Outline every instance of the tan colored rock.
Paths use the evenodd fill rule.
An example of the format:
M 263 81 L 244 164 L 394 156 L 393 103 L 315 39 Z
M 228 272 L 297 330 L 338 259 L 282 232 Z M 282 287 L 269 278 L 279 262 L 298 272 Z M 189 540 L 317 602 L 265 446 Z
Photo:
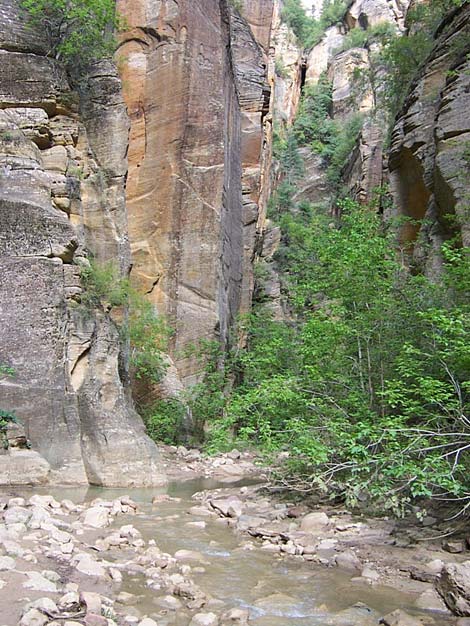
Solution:
M 44 169 L 49 170 L 55 171 L 64 174 L 66 173 L 68 162 L 68 157 L 67 152 L 64 146 L 57 145 L 41 152 L 41 157 Z
M 118 486 L 162 483 L 162 474 L 155 445 L 146 437 L 143 424 L 130 405 L 125 351 L 118 330 L 107 313 L 76 308 L 81 291 L 78 266 L 72 265 L 91 251 L 98 263 L 115 262 L 123 277 L 128 273 L 130 258 L 124 191 L 127 171 L 128 118 L 115 66 L 105 61 L 91 68 L 78 115 L 78 95 L 71 91 L 63 66 L 47 57 L 40 34 L 25 25 L 17 0 L 4 0 L 0 13 L 0 248 L 2 270 L 0 278 L 0 324 L 2 328 L 2 346 L 16 372 L 14 383 L 4 378 L 0 382 L 3 407 L 18 412 L 33 449 L 0 456 L 0 484 L 38 484 L 50 480 L 65 483 L 92 483 Z
M 160 4 L 155 7 L 144 1 L 122 2 L 120 8 L 130 27 L 119 50 L 119 62 L 131 124 L 129 152 L 129 182 L 127 186 L 130 238 L 133 257 L 133 280 L 159 310 L 170 318 L 177 331 L 170 346 L 171 354 L 180 377 L 186 383 L 193 381 L 201 366 L 194 357 L 181 357 L 186 346 L 204 337 L 211 339 L 217 332 L 223 343 L 240 308 L 249 304 L 251 278 L 249 267 L 252 259 L 257 216 L 248 224 L 244 221 L 242 193 L 258 206 L 262 181 L 265 115 L 269 105 L 269 90 L 266 86 L 266 60 L 262 49 L 244 21 L 235 11 L 221 12 L 221 5 L 205 0 L 198 6 L 185 0 L 165 10 Z M 269 2 L 247 4 L 250 20 L 262 45 L 268 46 L 272 8 Z M 173 85 L 171 90 L 152 88 L 155 83 Z M 245 173 L 242 187 L 242 168 Z

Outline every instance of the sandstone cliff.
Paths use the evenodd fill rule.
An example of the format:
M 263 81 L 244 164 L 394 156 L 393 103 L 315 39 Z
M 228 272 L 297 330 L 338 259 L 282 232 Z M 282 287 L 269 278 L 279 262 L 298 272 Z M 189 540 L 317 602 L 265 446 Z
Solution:
M 470 227 L 468 211 L 470 188 L 470 124 L 468 114 L 470 103 L 470 6 L 466 3 L 447 17 L 436 34 L 436 44 L 415 80 L 394 128 L 389 163 L 391 187 L 395 204 L 392 213 L 410 219 L 401 229 L 401 239 L 409 262 L 431 273 L 438 271 L 441 262 L 440 247 L 445 240 L 458 236 L 465 247 L 470 244 Z
M 0 15 L 0 326 L 1 330 L 0 363 L 15 369 L 14 377 L 0 379 L 1 408 L 14 410 L 21 420 L 33 451 L 16 451 L 0 456 L 0 484 L 49 481 L 113 485 L 156 484 L 162 481 L 155 444 L 148 439 L 130 401 L 118 330 L 105 311 L 87 309 L 76 302 L 81 291 L 78 261 L 91 252 L 100 263 L 114 258 L 125 276 L 130 263 L 125 196 L 128 119 L 117 74 L 112 65 L 104 63 L 94 69 L 79 108 L 77 95 L 71 90 L 62 66 L 47 57 L 41 34 L 26 26 L 15 0 L 3 0 Z
M 269 180 L 270 92 L 267 67 L 273 5 L 272 0 L 246 1 L 242 17 L 226 0 L 175 0 L 152 3 L 143 0 L 121 0 L 119 7 L 131 29 L 123 36 L 118 55 L 126 101 L 131 123 L 129 150 L 129 181 L 126 189 L 133 265 L 132 276 L 134 282 L 169 320 L 175 332 L 170 351 L 181 381 L 193 383 L 200 369 L 199 361 L 184 354 L 185 348 L 203 338 L 219 338 L 225 345 L 236 314 L 249 308 L 253 281 L 251 268 L 258 230 L 262 221 Z
M 359 109 L 367 119 L 341 177 L 352 196 L 367 202 L 375 188 L 387 181 L 384 122 L 375 113 L 376 95 L 372 82 L 363 84 L 359 96 L 355 82 L 358 68 L 366 75 L 373 69 L 368 47 L 338 51 L 348 31 L 386 22 L 403 32 L 408 1 L 353 0 L 341 22 L 330 26 L 314 49 L 305 52 L 281 20 L 282 0 L 243 0 L 241 15 L 228 0 L 119 0 L 119 8 L 130 28 L 121 38 L 115 66 L 106 61 L 95 65 L 80 96 L 72 90 L 62 65 L 48 57 L 39 32 L 24 27 L 16 0 L 2 0 L 0 15 L 0 364 L 15 368 L 15 377 L 0 376 L 0 408 L 16 410 L 33 449 L 0 455 L 0 483 L 52 481 L 106 484 L 155 484 L 162 479 L 156 451 L 132 405 L 126 347 L 108 311 L 83 306 L 79 267 L 92 256 L 100 263 L 112 261 L 175 327 L 163 393 L 175 396 L 200 376 L 200 362 L 184 350 L 202 338 L 217 339 L 226 347 L 237 315 L 250 309 L 254 286 L 253 263 L 260 256 L 272 271 L 267 286 L 275 314 L 281 316 L 279 279 L 269 263 L 279 243 L 280 232 L 266 221 L 266 207 L 272 184 L 271 151 L 273 124 L 288 125 L 294 120 L 304 86 L 316 83 L 325 71 L 333 86 L 332 117 L 343 124 Z M 409 242 L 411 259 L 432 271 L 440 263 L 434 251 L 445 238 L 461 233 L 463 243 L 468 243 L 468 180 L 460 173 L 468 169 L 470 133 L 465 115 L 469 89 L 467 47 L 469 11 L 468 4 L 443 23 L 430 58 L 424 64 L 395 126 L 389 164 L 394 212 L 418 220 L 401 231 L 403 242 Z M 332 197 L 322 158 L 306 146 L 300 151 L 306 168 L 295 198 L 324 206 Z M 318 15 L 323 2 L 306 0 L 306 5 Z

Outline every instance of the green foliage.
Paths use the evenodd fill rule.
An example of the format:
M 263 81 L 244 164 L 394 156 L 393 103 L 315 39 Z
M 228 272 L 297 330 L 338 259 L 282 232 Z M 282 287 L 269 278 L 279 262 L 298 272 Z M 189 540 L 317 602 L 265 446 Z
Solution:
M 367 48 L 376 43 L 383 43 L 396 36 L 396 30 L 389 22 L 383 22 L 366 29 L 364 29 L 357 27 L 350 30 L 345 37 L 340 48 L 335 52 L 338 53 L 343 52 L 355 48 Z
M 81 296 L 81 301 L 83 305 L 91 308 L 98 307 L 109 308 L 126 305 L 128 300 L 130 288 L 128 280 L 121 277 L 115 265 L 112 261 L 104 263 L 99 263 L 92 258 L 88 265 L 82 265 L 80 269 L 81 281 L 84 290 Z
M 338 223 L 319 211 L 285 212 L 281 218 L 284 245 L 281 251 L 284 288 L 294 316 L 292 321 L 274 321 L 262 306 L 241 323 L 248 334 L 248 348 L 232 358 L 231 367 L 236 367 L 238 383 L 211 425 L 209 445 L 213 448 L 252 444 L 260 446 L 267 454 L 289 451 L 289 458 L 283 470 L 283 482 L 304 490 L 321 488 L 345 497 L 352 506 L 365 496 L 398 514 L 417 497 L 464 498 L 469 486 L 470 423 L 467 416 L 470 406 L 470 294 L 469 250 L 444 246 L 445 270 L 440 284 L 407 273 L 396 259 L 394 231 L 385 229 L 377 212 L 346 199 L 340 203 L 342 217 Z
M 10 424 L 19 422 L 16 416 L 13 412 L 1 409 L 0 410 L 0 439 L 3 449 L 8 449 L 7 430 Z
M 296 118 L 293 127 L 293 132 L 297 140 L 300 145 L 310 145 L 312 149 L 320 154 L 328 154 L 338 132 L 335 122 L 331 119 L 330 115 L 332 103 L 332 85 L 324 72 L 320 77 L 318 83 L 314 85 L 306 86 L 303 93 Z
M 147 429 L 148 435 L 155 441 L 173 445 L 180 443 L 180 437 L 183 430 L 182 425 L 186 415 L 187 410 L 184 404 L 180 400 L 173 398 L 161 399 L 142 409 L 142 416 Z
M 395 32 L 383 33 L 381 39 L 383 46 L 374 62 L 380 70 L 379 104 L 388 114 L 391 123 L 399 111 L 410 88 L 413 80 L 422 64 L 429 54 L 434 44 L 434 34 L 441 21 L 449 11 L 463 5 L 465 0 L 431 0 L 425 3 L 419 3 L 407 13 L 407 23 L 409 30 L 408 36 L 401 36 Z M 469 44 L 465 37 L 463 41 L 458 39 L 454 40 L 450 54 L 457 55 Z
M 171 333 L 165 318 L 157 314 L 153 305 L 141 294 L 131 289 L 129 293 L 128 304 L 129 311 L 128 316 L 127 331 L 130 341 L 130 364 L 137 379 L 144 379 L 152 383 L 159 383 L 167 370 L 167 363 L 164 356 Z
M 237 11 L 241 14 L 242 14 L 243 10 L 243 5 L 242 0 L 228 0 L 230 5 Z
M 160 381 L 167 367 L 164 354 L 171 332 L 164 318 L 158 315 L 153 306 L 145 297 L 130 286 L 128 279 L 121 276 L 115 265 L 111 262 L 100 264 L 92 260 L 89 265 L 81 267 L 81 275 L 83 290 L 81 297 L 81 304 L 90 309 L 97 308 L 109 310 L 115 307 L 124 307 L 127 313 L 121 326 L 121 332 L 124 340 L 130 340 L 130 363 L 135 377 L 155 383 Z
M 192 415 L 194 437 L 199 443 L 205 440 L 205 428 L 207 424 L 212 424 L 221 419 L 226 401 L 226 394 L 229 387 L 230 370 L 229 363 L 229 357 L 223 354 L 218 341 L 202 340 L 195 346 L 190 347 L 187 351 L 187 356 L 195 356 L 199 361 L 203 373 L 199 382 L 192 386 L 185 396 L 185 401 Z
M 117 13 L 114 0 L 21 0 L 21 6 L 25 11 L 29 22 L 35 26 L 40 27 L 49 47 L 48 56 L 63 60 L 74 73 L 84 68 L 92 62 L 112 55 L 116 46 L 114 35 L 115 30 L 123 25 Z
M 0 377 L 8 376 L 11 377 L 15 375 L 15 370 L 14 368 L 3 363 L 0 363 Z
M 281 57 L 277 56 L 275 59 L 275 74 L 281 78 L 287 78 L 289 74 L 289 73 Z
M 303 174 L 303 163 L 298 148 L 305 145 L 309 146 L 312 151 L 322 156 L 329 183 L 337 189 L 341 174 L 355 145 L 359 134 L 363 127 L 364 119 L 362 115 L 356 114 L 339 124 L 331 118 L 330 113 L 332 102 L 332 84 L 323 73 L 316 85 L 306 87 L 302 96 L 297 116 L 292 128 L 287 131 L 285 138 L 276 137 L 275 146 L 275 156 L 279 163 L 281 174 L 281 181 L 270 204 L 270 217 L 278 216 L 293 208 L 292 199 L 296 190 L 296 184 Z
M 292 29 L 300 43 L 307 48 L 311 48 L 319 42 L 326 29 L 333 24 L 339 22 L 343 17 L 348 5 L 347 0 L 325 0 L 321 16 L 319 20 L 307 15 L 302 5 L 301 0 L 285 0 L 281 16 L 284 22 Z

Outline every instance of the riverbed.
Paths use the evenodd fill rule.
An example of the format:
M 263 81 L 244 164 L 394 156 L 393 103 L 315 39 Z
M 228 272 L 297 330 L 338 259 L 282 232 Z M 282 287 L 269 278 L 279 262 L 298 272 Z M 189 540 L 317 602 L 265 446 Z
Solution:
M 184 482 L 171 482 L 166 488 L 129 490 L 54 488 L 41 491 L 54 497 L 57 504 L 49 506 L 52 519 L 35 528 L 20 532 L 14 541 L 34 557 L 28 561 L 14 555 L 15 569 L 0 572 L 0 579 L 7 584 L 0 590 L 1 626 L 17 626 L 28 600 L 49 597 L 57 603 L 66 592 L 97 591 L 106 599 L 102 612 L 112 620 L 108 624 L 137 625 L 146 618 L 153 619 L 158 626 L 198 626 L 197 616 L 211 615 L 206 624 L 251 624 L 255 626 L 366 626 L 379 623 L 380 618 L 400 608 L 424 623 L 439 626 L 455 623 L 455 619 L 443 613 L 419 610 L 415 604 L 417 594 L 358 579 L 353 573 L 307 561 L 294 555 L 275 553 L 251 537 L 239 532 L 216 515 L 207 515 L 200 506 L 201 493 L 227 487 L 213 480 L 198 479 Z M 128 495 L 138 508 L 109 515 L 109 522 L 100 528 L 89 527 L 84 521 L 87 510 L 100 507 L 102 502 L 112 512 L 112 502 L 126 501 Z M 23 588 L 23 580 L 31 570 L 57 572 L 56 590 L 46 593 Z M 77 560 L 82 554 L 104 564 L 104 574 L 87 574 L 77 568 Z M 55 523 L 70 536 L 71 554 L 64 553 L 64 545 L 54 539 L 50 529 Z M 27 510 L 31 491 L 11 489 L 2 499 L 17 497 L 26 499 L 11 507 Z M 135 531 L 134 536 L 106 544 L 107 538 L 119 536 L 119 530 L 131 526 Z M 234 493 L 243 488 L 244 483 L 231 484 L 230 491 Z M 65 513 L 71 502 L 79 506 Z M 56 626 L 62 623 L 59 618 L 49 621 Z M 66 500 L 68 506 L 56 506 Z M 155 551 L 167 556 L 155 557 Z

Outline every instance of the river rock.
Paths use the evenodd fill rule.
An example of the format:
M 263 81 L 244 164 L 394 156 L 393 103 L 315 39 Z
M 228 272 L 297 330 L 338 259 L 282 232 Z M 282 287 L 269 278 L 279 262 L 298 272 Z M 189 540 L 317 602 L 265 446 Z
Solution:
M 446 563 L 436 584 L 436 589 L 449 609 L 456 614 L 460 616 L 470 616 L 470 560 L 461 564 L 453 563 Z
M 380 623 L 386 626 L 423 626 L 421 621 L 417 618 L 411 616 L 407 613 L 400 609 L 398 609 L 380 619 Z
M 37 529 L 41 528 L 44 523 L 48 523 L 51 519 L 51 514 L 44 508 L 42 506 L 34 505 L 31 510 L 31 516 L 28 525 L 31 529 Z
M 353 571 L 362 571 L 362 565 L 360 560 L 356 554 L 351 550 L 347 550 L 335 556 L 335 561 L 336 565 L 340 568 Z
M 44 626 L 49 622 L 49 618 L 43 613 L 36 609 L 30 609 L 23 615 L 19 623 L 19 626 Z
M 138 626 L 158 626 L 157 621 L 156 623 L 153 619 L 146 617 L 148 618 L 145 618 L 139 622 Z
M 103 528 L 107 526 L 109 522 L 109 515 L 107 509 L 101 506 L 94 506 L 86 511 L 83 517 L 83 521 L 84 525 L 93 527 L 94 528 Z
M 28 503 L 31 507 L 37 505 L 45 508 L 46 507 L 51 506 L 51 507 L 55 504 L 54 508 L 57 508 L 61 505 L 57 502 L 52 495 L 43 495 L 35 494 L 29 498 Z
M 51 599 L 47 597 L 43 597 L 28 604 L 27 606 L 27 610 L 34 609 L 41 611 L 46 611 L 50 613 L 54 613 L 58 612 L 58 608 L 55 602 Z
M 105 570 L 102 565 L 91 557 L 91 555 L 84 553 L 80 553 L 77 558 L 76 569 L 81 572 L 87 575 L 92 576 L 96 576 L 101 577 L 105 576 Z
M 15 524 L 20 523 L 26 524 L 30 519 L 32 514 L 30 510 L 23 507 L 17 506 L 9 507 L 4 513 L 4 520 L 7 525 Z
M 248 625 L 249 615 L 249 611 L 245 609 L 233 608 L 228 611 L 222 615 L 222 619 L 223 623 L 236 624 L 242 626 Z
M 442 542 L 442 546 L 445 551 L 451 553 L 461 553 L 465 551 L 465 541 L 461 540 L 445 540 Z
M 325 620 L 325 625 L 332 626 L 377 626 L 377 614 L 369 607 L 361 602 L 357 602 L 356 604 L 341 611 L 335 615 Z
M 448 610 L 444 602 L 440 596 L 435 589 L 428 589 L 419 596 L 415 602 L 415 606 L 421 609 L 433 611 L 448 612 Z
M 319 531 L 324 530 L 328 527 L 330 521 L 327 515 L 323 512 L 314 512 L 309 514 L 308 514 L 302 519 L 300 529 L 303 532 L 311 533 L 315 533 Z
M 243 504 L 240 499 L 235 496 L 231 496 L 231 497 L 224 499 L 211 500 L 210 503 L 212 507 L 216 510 L 220 512 L 226 517 L 234 518 L 238 518 L 242 515 L 243 511 Z
M 0 571 L 8 571 L 14 569 L 16 564 L 14 559 L 12 557 L 8 556 L 1 556 L 0 559 Z
M 93 613 L 87 613 L 85 617 L 84 622 L 85 626 L 109 626 L 107 618 L 101 615 Z
M 143 596 L 138 596 L 127 592 L 121 591 L 116 598 L 116 602 L 123 605 L 127 606 L 131 606 L 136 604 L 143 599 Z
M 73 538 L 71 534 L 67 532 L 60 530 L 56 528 L 53 528 L 50 535 L 52 539 L 59 543 L 66 544 L 72 541 Z
M 197 551 L 181 549 L 175 553 L 174 558 L 180 561 L 195 561 L 204 562 L 204 558 L 203 554 Z
M 206 613 L 199 613 L 193 616 L 189 625 L 190 626 L 218 626 L 219 620 L 216 614 L 211 612 Z
M 283 610 L 287 608 L 291 608 L 297 604 L 298 600 L 293 597 L 283 593 L 275 593 L 257 600 L 255 603 L 256 606 L 267 610 Z
M 378 582 L 380 578 L 380 574 L 376 570 L 369 566 L 366 566 L 362 571 L 361 576 L 372 582 Z
M 25 573 L 28 576 L 28 580 L 23 583 L 23 587 L 36 591 L 47 592 L 57 592 L 57 587 L 55 583 L 44 576 L 40 573 L 36 571 L 30 571 Z
M 95 613 L 96 614 L 101 615 L 102 609 L 102 604 L 101 597 L 98 593 L 92 592 L 86 592 L 84 591 L 79 594 L 80 603 L 85 605 L 87 612 Z
M 167 610 L 175 611 L 179 611 L 182 607 L 182 602 L 177 598 L 173 596 L 169 595 L 165 595 L 165 596 L 158 598 L 157 603 L 159 606 Z

